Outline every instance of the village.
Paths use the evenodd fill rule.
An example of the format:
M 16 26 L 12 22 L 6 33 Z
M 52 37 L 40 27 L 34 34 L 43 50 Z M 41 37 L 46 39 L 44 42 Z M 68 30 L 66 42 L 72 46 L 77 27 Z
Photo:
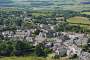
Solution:
M 0 0 L 0 60 L 90 60 L 90 4 L 89 0 L 5 0 Z
M 83 48 L 80 46 L 85 46 L 89 44 L 90 44 L 90 42 L 88 42 L 89 40 L 89 35 L 87 34 L 82 33 L 68 32 L 55 32 L 53 29 L 55 28 L 51 28 L 53 27 L 48 25 L 45 27 L 44 25 L 40 26 L 42 25 L 38 26 L 41 28 L 39 29 L 34 28 L 36 29 L 31 29 L 25 30 L 27 29 L 23 30 L 16 30 L 15 33 L 11 31 L 5 31 L 1 33 L 4 37 L 7 37 L 20 40 L 22 41 L 23 39 L 27 40 L 27 41 L 32 43 L 34 47 L 35 46 L 36 46 L 40 43 L 44 43 L 44 45 L 47 49 L 48 48 L 52 49 L 54 54 L 62 57 L 66 55 L 66 56 L 70 57 L 75 56 L 75 55 L 79 57 L 80 60 L 89 60 L 90 58 L 90 53 L 83 51 Z M 32 34 L 36 31 L 38 31 L 38 34 L 36 35 Z
M 67 21 L 68 19 L 69 18 L 70 18 L 74 16 L 74 14 L 73 14 L 68 17 L 68 15 L 66 16 L 62 14 L 56 13 L 55 12 L 55 16 L 47 17 L 49 16 L 44 17 L 46 16 L 32 16 L 32 12 L 30 10 L 29 12 L 25 11 L 11 11 L 14 13 L 9 13 L 11 12 L 2 15 L 1 13 L 0 28 L 0 38 L 1 44 L 0 46 L 5 46 L 1 43 L 6 43 L 6 46 L 4 50 L 4 48 L 0 50 L 0 55 L 3 55 L 10 54 L 11 56 L 17 52 L 19 53 L 16 55 L 22 55 L 26 54 L 25 52 L 34 54 L 33 51 L 38 51 L 38 54 L 36 52 L 36 55 L 38 55 L 42 50 L 46 49 L 50 49 L 50 54 L 54 55 L 50 57 L 54 58 L 63 57 L 67 57 L 72 59 L 73 58 L 78 58 L 78 60 L 90 60 L 90 34 L 89 34 L 87 29 L 85 28 L 80 27 L 80 25 L 81 23 L 76 26 L 70 25 L 71 24 Z M 75 17 L 77 17 L 77 13 L 76 12 L 72 12 L 75 13 Z M 38 45 L 43 44 L 44 46 L 42 47 Z M 40 57 L 44 54 L 41 52 Z M 81 18 L 85 19 L 85 17 L 81 17 L 81 14 L 80 17 Z M 37 47 L 37 46 L 39 46 L 39 51 Z M 47 53 L 46 52 L 45 50 L 45 53 L 46 54 L 49 54 Z M 35 48 L 33 49 L 32 47 L 33 47 Z M 23 52 L 23 49 L 25 51 Z M 26 51 L 28 50 L 29 52 Z M 7 52 L 10 51 L 9 53 Z M 24 53 L 25 54 L 21 54 L 23 53 Z M 25 45 L 24 43 L 25 41 Z M 8 46 L 9 44 L 9 48 Z M 33 45 L 31 46 L 29 45 Z M 7 43 L 8 42 L 10 43 Z M 22 45 L 19 45 L 20 44 Z

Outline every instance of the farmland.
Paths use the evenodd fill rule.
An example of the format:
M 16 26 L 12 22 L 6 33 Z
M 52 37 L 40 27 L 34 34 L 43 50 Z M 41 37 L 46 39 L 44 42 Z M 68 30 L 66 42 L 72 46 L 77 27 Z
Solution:
M 70 18 L 66 21 L 68 21 L 70 25 L 80 25 L 82 27 L 90 29 L 90 22 L 88 18 L 84 17 L 79 17 L 78 16 Z
M 83 14 L 90 15 L 90 12 L 81 12 L 81 14 Z

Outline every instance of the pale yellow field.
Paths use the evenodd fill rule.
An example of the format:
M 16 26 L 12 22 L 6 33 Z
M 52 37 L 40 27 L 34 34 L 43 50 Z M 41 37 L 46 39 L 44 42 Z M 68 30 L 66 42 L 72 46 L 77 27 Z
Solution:
M 90 15 L 90 12 L 81 12 L 81 14 L 83 14 Z
M 90 20 L 88 18 L 84 17 L 79 17 L 78 16 L 70 18 L 66 21 L 68 21 L 70 25 L 75 25 L 76 26 L 80 25 L 80 27 L 82 27 L 86 29 L 90 29 Z
M 76 17 L 69 18 L 67 21 L 71 23 L 76 23 L 79 24 L 77 23 L 86 24 L 90 24 L 90 20 L 88 18 L 84 17 L 80 17 L 76 16 Z

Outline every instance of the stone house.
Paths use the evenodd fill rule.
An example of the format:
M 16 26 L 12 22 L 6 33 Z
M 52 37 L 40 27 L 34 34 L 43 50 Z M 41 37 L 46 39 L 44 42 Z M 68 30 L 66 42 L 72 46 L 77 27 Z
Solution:
M 65 47 L 61 46 L 62 47 L 57 47 L 55 51 L 54 50 L 55 54 L 56 55 L 61 56 L 61 57 L 66 55 L 67 51 L 67 49 Z
M 67 56 L 70 57 L 74 56 L 75 55 L 80 56 L 82 49 L 73 44 L 73 45 L 67 47 Z
M 82 50 L 80 57 L 79 55 L 79 60 L 90 60 L 90 53 L 86 52 L 83 52 Z
M 56 19 L 57 23 L 62 22 L 66 21 L 64 20 L 66 19 L 62 16 L 58 16 L 60 17 L 56 17 Z

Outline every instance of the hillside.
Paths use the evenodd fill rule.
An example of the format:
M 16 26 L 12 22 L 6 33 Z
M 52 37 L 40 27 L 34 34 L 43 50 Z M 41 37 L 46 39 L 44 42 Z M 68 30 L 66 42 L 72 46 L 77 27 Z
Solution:
M 88 18 L 84 17 L 77 16 L 75 17 L 70 18 L 66 21 L 70 23 L 70 25 L 76 25 L 74 26 L 79 25 L 80 25 L 80 26 L 85 28 L 90 29 L 90 20 Z
M 68 22 L 73 23 L 77 23 L 86 24 L 90 24 L 90 23 L 89 19 L 84 17 L 80 17 L 76 16 L 76 17 L 69 18 L 68 21 Z
M 50 10 L 54 9 L 58 8 L 56 9 L 70 10 L 89 10 L 90 8 L 89 9 L 90 5 L 88 4 L 89 5 L 85 4 L 80 4 L 80 2 L 86 1 L 90 1 L 88 0 L 5 0 L 7 1 L 4 0 L 0 0 L 0 7 L 19 7 L 23 8 L 27 7 L 31 8 L 35 10 L 44 9 L 48 10 L 52 9 Z

